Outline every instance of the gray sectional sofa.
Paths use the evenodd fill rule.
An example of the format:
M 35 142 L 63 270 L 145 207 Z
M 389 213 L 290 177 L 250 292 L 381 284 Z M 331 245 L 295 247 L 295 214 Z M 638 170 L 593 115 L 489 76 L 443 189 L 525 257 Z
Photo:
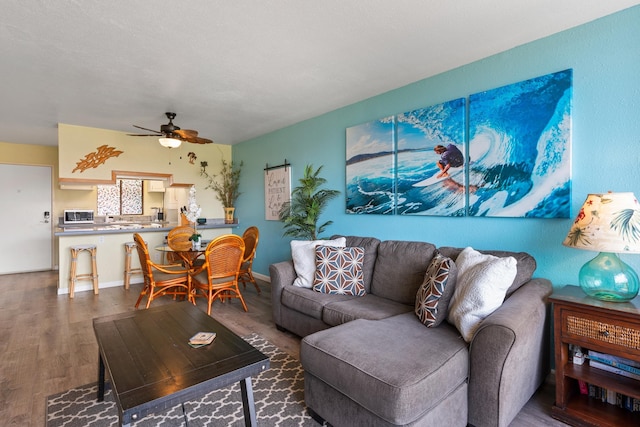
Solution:
M 346 245 L 364 248 L 363 274 L 366 296 L 350 296 L 319 293 L 311 289 L 293 286 L 296 274 L 292 260 L 270 265 L 274 321 L 280 330 L 287 330 L 302 337 L 300 357 L 305 373 L 305 400 L 311 414 L 319 420 L 325 420 L 334 426 L 507 426 L 543 381 L 549 370 L 549 322 L 547 298 L 553 288 L 548 280 L 531 278 L 537 263 L 526 253 L 483 251 L 500 257 L 513 256 L 517 261 L 517 274 L 502 305 L 482 322 L 468 344 L 455 327 L 446 321 L 435 327 L 425 327 L 414 313 L 414 301 L 432 257 L 438 252 L 455 260 L 462 249 L 447 247 L 438 248 L 427 242 L 385 241 L 367 237 L 346 236 Z

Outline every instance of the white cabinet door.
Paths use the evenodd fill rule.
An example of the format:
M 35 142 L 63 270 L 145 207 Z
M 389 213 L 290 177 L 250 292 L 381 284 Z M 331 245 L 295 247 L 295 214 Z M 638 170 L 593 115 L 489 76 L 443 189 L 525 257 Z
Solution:
M 148 192 L 165 192 L 164 181 L 156 180 L 149 180 L 148 182 L 147 180 L 148 186 Z
M 180 209 L 180 207 L 186 206 L 188 199 L 188 188 L 182 188 L 166 188 L 165 194 L 164 205 L 165 209 Z
M 52 228 L 53 216 L 51 211 L 52 207 L 52 171 L 50 166 L 35 166 L 0 164 L 0 198 L 3 202 L 0 211 L 0 223 L 4 225 L 3 237 L 0 241 L 0 274 L 20 273 L 24 272 L 50 270 L 52 266 Z

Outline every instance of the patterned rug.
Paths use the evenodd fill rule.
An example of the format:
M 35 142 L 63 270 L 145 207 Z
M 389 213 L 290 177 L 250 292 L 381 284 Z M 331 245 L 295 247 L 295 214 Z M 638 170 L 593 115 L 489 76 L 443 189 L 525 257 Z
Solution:
M 265 427 L 278 426 L 320 426 L 308 415 L 304 401 L 303 370 L 299 362 L 256 334 L 243 338 L 270 358 L 270 368 L 252 379 L 258 424 Z M 133 427 L 179 426 L 190 427 L 244 426 L 240 389 L 237 383 L 226 388 L 210 392 L 201 399 L 184 403 L 173 408 L 166 413 L 151 415 L 131 425 Z M 96 402 L 97 384 L 93 383 L 47 397 L 46 406 L 46 427 L 109 427 L 118 425 L 117 411 L 111 390 L 106 391 L 104 402 Z

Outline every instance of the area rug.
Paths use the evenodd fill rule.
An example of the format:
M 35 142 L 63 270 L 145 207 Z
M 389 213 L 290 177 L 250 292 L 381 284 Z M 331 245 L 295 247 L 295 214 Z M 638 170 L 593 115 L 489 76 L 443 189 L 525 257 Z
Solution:
M 308 414 L 304 401 L 303 370 L 299 362 L 256 334 L 243 338 L 270 358 L 270 368 L 252 379 L 258 425 L 266 427 L 277 426 L 320 426 Z M 130 425 L 134 427 L 172 427 L 176 426 L 193 427 L 244 426 L 244 420 L 241 399 L 240 388 L 237 383 L 226 388 L 210 392 L 201 399 L 179 405 L 164 413 L 151 415 Z M 118 425 L 117 411 L 111 390 L 106 391 L 104 402 L 96 402 L 97 384 L 93 383 L 47 397 L 46 406 L 46 427 L 114 427 Z

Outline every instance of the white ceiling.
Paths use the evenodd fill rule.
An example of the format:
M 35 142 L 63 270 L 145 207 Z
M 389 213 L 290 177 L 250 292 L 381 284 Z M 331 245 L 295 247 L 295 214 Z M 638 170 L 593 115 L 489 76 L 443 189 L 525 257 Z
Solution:
M 0 18 L 0 141 L 57 146 L 57 122 L 136 133 L 133 124 L 154 129 L 167 122 L 164 111 L 176 111 L 175 124 L 222 144 L 233 144 L 408 84 L 640 3 L 636 0 L 276 0 L 266 1 L 252 0 L 16 0 L 3 2 Z

